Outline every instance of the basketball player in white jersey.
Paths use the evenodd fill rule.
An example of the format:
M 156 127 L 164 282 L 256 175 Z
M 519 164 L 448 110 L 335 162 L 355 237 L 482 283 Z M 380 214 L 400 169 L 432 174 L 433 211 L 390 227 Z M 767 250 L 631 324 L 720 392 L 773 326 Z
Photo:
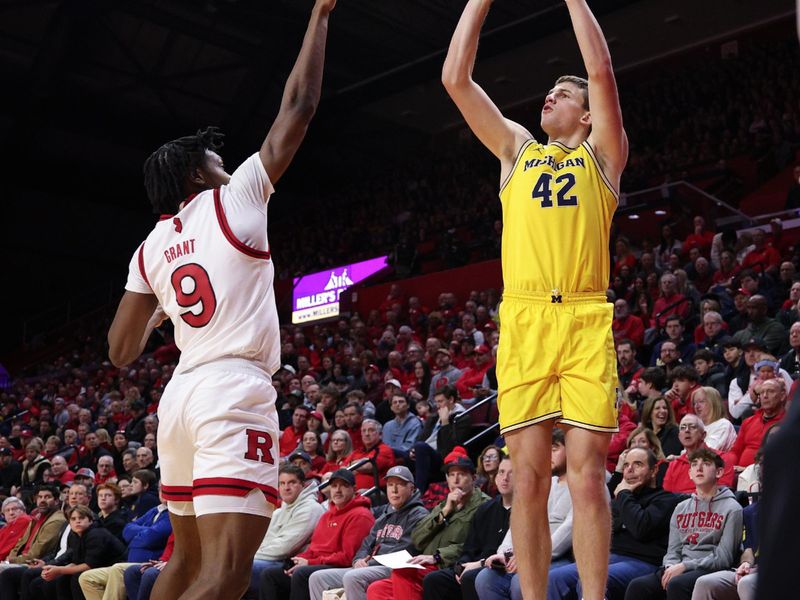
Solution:
M 176 342 L 183 354 L 160 402 L 158 439 L 163 495 L 167 501 L 175 535 L 174 554 L 155 584 L 154 599 L 239 599 L 248 587 L 253 557 L 266 532 L 277 495 L 278 425 L 271 375 L 280 367 L 279 328 L 273 290 L 273 269 L 267 237 L 267 201 L 301 143 L 319 101 L 329 16 L 337 0 L 316 0 L 297 61 L 286 84 L 280 110 L 260 149 L 229 176 L 217 151 L 222 146 L 222 135 L 213 128 L 164 144 L 145 163 L 145 188 L 161 219 L 131 260 L 127 287 L 108 335 L 111 362 L 122 367 L 139 357 L 152 330 L 168 316 L 175 325 Z

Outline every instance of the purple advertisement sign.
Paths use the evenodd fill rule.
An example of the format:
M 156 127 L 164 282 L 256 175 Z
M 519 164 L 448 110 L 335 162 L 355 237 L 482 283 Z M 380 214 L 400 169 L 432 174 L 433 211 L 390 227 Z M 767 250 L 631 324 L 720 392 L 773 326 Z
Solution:
M 348 288 L 377 273 L 388 266 L 388 256 L 383 256 L 365 261 L 333 268 L 328 270 L 307 275 L 294 279 L 292 307 L 292 323 L 297 324 L 339 316 L 339 300 L 342 293 Z

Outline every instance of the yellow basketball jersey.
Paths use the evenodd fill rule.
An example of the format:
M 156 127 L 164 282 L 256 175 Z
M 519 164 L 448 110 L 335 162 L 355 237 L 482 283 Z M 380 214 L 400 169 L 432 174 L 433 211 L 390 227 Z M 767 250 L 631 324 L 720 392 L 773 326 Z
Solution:
M 557 142 L 544 145 L 530 139 L 521 149 L 511 172 L 501 186 L 500 195 L 503 213 L 502 264 L 504 284 L 507 289 L 547 292 L 557 289 L 563 292 L 603 292 L 608 288 L 610 267 L 609 242 L 610 225 L 617 206 L 617 194 L 601 169 L 588 142 L 573 150 Z

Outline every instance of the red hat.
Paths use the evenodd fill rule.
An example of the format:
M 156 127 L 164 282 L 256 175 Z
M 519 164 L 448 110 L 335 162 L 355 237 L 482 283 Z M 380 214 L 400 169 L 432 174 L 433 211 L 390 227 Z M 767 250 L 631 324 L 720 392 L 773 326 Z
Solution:
M 314 418 L 320 421 L 324 421 L 323 416 L 320 412 L 315 410 L 309 413 L 309 418 Z
M 475 348 L 475 352 L 479 354 L 485 354 L 490 353 L 490 348 L 485 344 L 480 344 Z
M 466 449 L 461 446 L 457 446 L 445 457 L 443 469 L 446 474 L 450 468 L 457 467 L 463 468 L 475 473 L 476 469 L 474 464 L 467 454 Z
M 378 373 L 380 373 L 380 369 L 377 365 L 373 364 L 371 364 L 366 367 L 365 371 L 374 371 Z

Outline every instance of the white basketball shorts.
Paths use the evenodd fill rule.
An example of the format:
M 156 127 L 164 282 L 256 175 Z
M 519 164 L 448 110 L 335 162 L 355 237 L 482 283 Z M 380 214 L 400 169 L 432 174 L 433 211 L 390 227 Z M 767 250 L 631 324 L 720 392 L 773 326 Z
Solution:
M 157 438 L 161 476 L 161 492 L 171 512 L 181 515 L 239 512 L 270 517 L 277 502 L 278 458 L 278 419 L 275 405 L 276 393 L 269 375 L 255 364 L 241 359 L 222 359 L 173 375 L 161 398 L 158 411 L 159 423 Z

